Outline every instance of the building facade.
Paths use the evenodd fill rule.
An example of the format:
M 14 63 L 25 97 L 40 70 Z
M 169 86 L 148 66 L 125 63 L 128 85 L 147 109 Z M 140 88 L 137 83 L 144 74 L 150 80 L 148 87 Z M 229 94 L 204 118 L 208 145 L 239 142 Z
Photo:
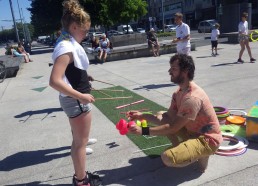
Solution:
M 153 27 L 158 27 L 156 28 L 163 29 L 163 22 L 165 25 L 174 23 L 174 15 L 177 11 L 183 13 L 184 17 L 184 21 L 192 28 L 197 28 L 199 22 L 203 20 L 211 19 L 215 19 L 220 22 L 222 18 L 224 19 L 223 15 L 223 11 L 227 11 L 227 7 L 233 5 L 240 4 L 239 5 L 248 3 L 251 8 L 251 12 L 249 11 L 251 17 L 249 21 L 252 28 L 258 28 L 258 0 L 147 0 L 148 6 L 148 14 L 141 19 L 140 21 L 146 29 Z

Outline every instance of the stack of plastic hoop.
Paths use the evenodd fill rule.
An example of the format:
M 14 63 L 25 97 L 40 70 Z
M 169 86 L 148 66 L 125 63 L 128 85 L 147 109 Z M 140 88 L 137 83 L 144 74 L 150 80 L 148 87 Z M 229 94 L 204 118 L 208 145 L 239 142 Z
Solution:
M 228 146 L 222 146 L 222 144 L 219 148 L 215 153 L 215 154 L 225 156 L 236 156 L 244 154 L 247 150 L 246 146 L 247 147 L 249 143 L 247 139 L 244 138 L 239 136 L 235 136 L 234 134 L 222 133 L 223 137 L 223 141 L 229 141 L 235 144 Z
M 241 110 L 230 110 L 224 107 L 219 106 L 215 106 L 214 109 L 218 118 L 219 122 L 221 125 L 226 124 L 232 124 L 241 125 L 245 125 L 246 120 L 245 117 L 247 114 L 247 113 Z M 236 112 L 240 113 L 242 114 L 232 114 Z
M 224 124 L 226 123 L 226 119 L 230 114 L 228 109 L 224 107 L 219 106 L 215 106 L 214 109 L 218 118 L 220 124 Z

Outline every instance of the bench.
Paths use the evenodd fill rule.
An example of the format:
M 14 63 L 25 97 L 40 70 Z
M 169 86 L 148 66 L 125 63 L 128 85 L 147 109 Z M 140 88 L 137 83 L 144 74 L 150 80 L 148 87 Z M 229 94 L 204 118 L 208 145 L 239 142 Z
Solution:
M 140 44 L 136 45 L 131 45 L 114 48 L 111 53 L 111 54 L 108 55 L 106 61 L 113 61 L 129 59 L 136 58 L 144 57 L 148 57 L 153 56 L 152 50 L 149 48 L 147 44 Z M 167 43 L 160 43 L 160 55 L 167 54 L 176 53 L 176 44 L 169 42 L 165 42 Z M 98 61 L 97 57 L 97 53 L 88 53 L 89 58 L 90 62 L 92 62 L 94 63 Z M 192 51 L 196 50 L 196 46 L 194 42 L 191 42 L 191 51 Z
M 2 55 L 4 56 L 0 56 L 0 61 L 3 61 L 4 66 L 5 64 L 6 70 L 6 78 L 14 77 L 16 76 L 21 64 L 24 60 L 24 58 L 22 57 L 13 57 L 10 55 Z

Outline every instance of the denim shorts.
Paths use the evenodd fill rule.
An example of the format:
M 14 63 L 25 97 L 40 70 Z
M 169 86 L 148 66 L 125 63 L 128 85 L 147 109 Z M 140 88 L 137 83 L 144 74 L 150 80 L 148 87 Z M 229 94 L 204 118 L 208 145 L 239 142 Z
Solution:
M 92 107 L 90 103 L 86 104 L 83 104 L 78 101 L 80 100 L 77 100 L 71 97 L 67 96 L 61 96 L 60 94 L 59 98 L 60 104 L 62 108 L 66 114 L 69 118 L 74 118 L 82 114 L 82 113 L 86 113 L 91 111 Z

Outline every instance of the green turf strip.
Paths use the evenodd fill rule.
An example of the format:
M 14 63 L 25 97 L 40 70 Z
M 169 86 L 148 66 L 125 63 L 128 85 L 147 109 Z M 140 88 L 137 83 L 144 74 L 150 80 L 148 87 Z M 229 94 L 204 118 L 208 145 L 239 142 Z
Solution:
M 105 100 L 96 100 L 94 104 L 103 114 L 115 124 L 122 118 L 126 119 L 124 114 L 120 114 L 120 112 L 125 112 L 131 110 L 139 110 L 145 108 L 147 108 L 154 113 L 167 110 L 167 109 L 157 104 L 156 103 L 120 86 L 115 86 L 117 87 L 113 87 L 106 89 L 100 90 L 106 94 L 104 94 L 98 91 L 92 91 L 91 94 L 96 98 L 108 98 L 107 94 L 113 97 L 123 97 L 132 96 L 132 98 L 128 99 Z M 134 142 L 141 150 L 144 149 L 163 145 L 171 143 L 166 137 L 155 137 L 147 140 L 144 136 L 140 136 L 128 134 L 128 138 Z M 146 154 L 151 157 L 155 157 L 156 155 L 160 155 L 165 149 L 169 147 L 169 145 L 142 151 Z M 131 103 L 137 101 L 142 100 L 143 98 L 144 102 L 119 109 L 115 109 L 115 107 Z M 119 92 L 105 91 L 106 90 L 124 90 L 123 92 Z M 126 137 L 121 135 L 121 138 Z M 153 124 L 148 123 L 149 126 Z M 150 135 L 146 137 L 151 137 Z

